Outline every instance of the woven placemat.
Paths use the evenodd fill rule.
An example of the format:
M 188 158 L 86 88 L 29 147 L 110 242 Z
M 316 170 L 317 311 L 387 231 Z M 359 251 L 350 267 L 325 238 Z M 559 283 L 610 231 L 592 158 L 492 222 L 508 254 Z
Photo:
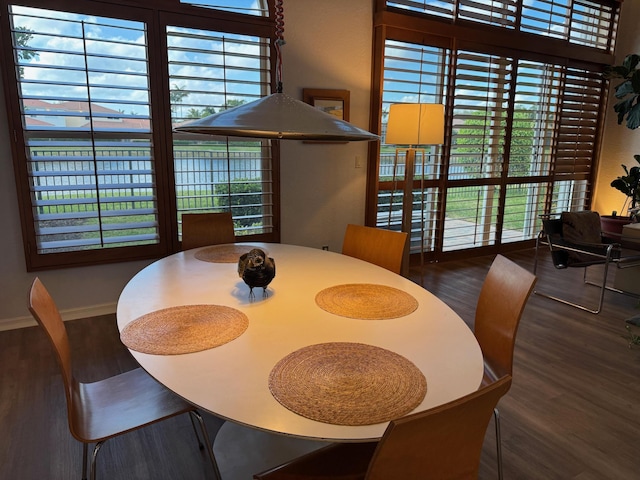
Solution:
M 222 245 L 216 245 L 204 248 L 195 252 L 195 258 L 199 260 L 214 263 L 234 263 L 238 262 L 240 256 L 255 248 L 260 248 L 264 251 L 262 247 L 251 245 L 233 245 L 226 244 Z
M 384 285 L 359 283 L 357 284 L 347 284 L 332 286 L 321 291 L 315 296 L 316 304 L 325 311 L 338 315 L 350 318 L 376 320 L 397 318 L 410 314 L 418 308 L 418 302 L 414 297 L 404 291 Z
M 148 313 L 134 320 L 124 327 L 121 333 L 121 339 L 124 345 L 131 349 L 144 353 L 162 355 L 173 355 L 197 352 L 222 345 L 240 336 L 248 327 L 249 321 L 245 314 L 233 308 L 219 305 L 188 305 L 168 308 Z
M 366 425 L 384 422 L 404 416 L 421 403 L 426 393 L 427 385 L 424 375 L 414 364 L 399 354 L 374 346 L 357 343 L 336 342 L 312 345 L 299 349 L 280 360 L 272 370 L 269 377 L 269 387 L 273 396 L 286 408 L 302 416 L 321 422 L 342 425 Z

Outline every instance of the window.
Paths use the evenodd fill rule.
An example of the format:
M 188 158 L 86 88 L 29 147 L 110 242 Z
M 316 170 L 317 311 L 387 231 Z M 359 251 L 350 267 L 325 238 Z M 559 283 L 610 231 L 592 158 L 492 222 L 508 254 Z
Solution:
M 382 78 L 380 91 L 372 93 L 380 98 L 382 107 L 378 113 L 383 140 L 380 151 L 372 153 L 379 170 L 375 182 L 376 200 L 367 205 L 368 221 L 382 227 L 400 230 L 404 218 L 410 217 L 411 253 L 426 253 L 429 259 L 440 259 L 473 249 L 479 253 L 499 250 L 507 244 L 534 240 L 540 228 L 540 214 L 588 208 L 606 85 L 600 71 L 612 58 L 599 52 L 613 45 L 617 8 L 612 2 L 517 1 L 507 0 L 490 2 L 458 1 L 457 18 L 468 21 L 462 31 L 439 17 L 453 17 L 452 2 L 386 1 L 387 6 L 407 11 L 407 21 L 397 16 L 379 15 L 379 28 L 382 57 L 375 62 L 376 74 Z M 387 115 L 391 103 L 440 103 L 446 106 L 445 145 L 425 145 L 418 149 L 414 172 L 405 172 L 404 148 L 384 144 Z M 547 54 L 555 39 L 540 38 L 538 53 L 528 35 L 547 35 L 546 27 L 575 47 L 565 49 L 568 56 L 560 57 Z
M 177 209 L 179 216 L 186 212 L 202 212 L 222 210 L 232 210 L 237 236 L 270 233 L 273 226 L 273 212 L 272 167 L 269 142 L 244 139 L 210 138 L 203 141 L 201 135 L 174 134 L 173 149 Z M 169 25 L 167 32 L 172 121 L 174 125 L 256 100 L 267 94 L 270 81 L 268 63 L 269 42 L 259 37 L 176 27 Z
M 20 74 L 19 96 L 37 252 L 42 254 L 127 245 L 140 245 L 158 242 L 158 210 L 152 154 L 151 117 L 145 23 L 16 6 L 11 6 L 14 39 L 25 38 L 24 46 L 16 45 Z
M 254 0 L 180 0 L 180 2 L 185 4 L 222 10 L 260 16 L 268 16 L 268 11 L 266 2 L 257 2 Z
M 175 12 L 162 12 L 149 8 L 131 8 L 121 3 L 78 1 L 73 10 L 53 8 L 59 3 L 34 0 L 14 4 L 3 1 L 2 33 L 9 49 L 3 53 L 15 69 L 6 69 L 6 100 L 11 113 L 9 120 L 16 137 L 16 172 L 28 270 L 162 256 L 178 249 L 181 213 L 231 209 L 238 234 L 264 240 L 278 241 L 278 194 L 272 180 L 279 164 L 269 141 L 242 141 L 198 135 L 173 135 L 170 128 L 181 121 L 209 114 L 269 94 L 271 81 L 270 52 L 272 29 L 267 16 L 261 24 L 251 12 L 251 21 L 243 22 L 244 14 L 224 12 L 219 20 L 217 9 L 206 8 L 197 16 L 183 14 L 177 1 Z M 253 2 L 261 12 L 268 13 L 266 2 Z
M 618 1 L 613 0 L 458 0 L 386 0 L 386 6 L 456 21 L 460 20 L 483 24 L 565 40 L 570 43 L 592 47 L 613 52 L 612 41 L 617 22 Z

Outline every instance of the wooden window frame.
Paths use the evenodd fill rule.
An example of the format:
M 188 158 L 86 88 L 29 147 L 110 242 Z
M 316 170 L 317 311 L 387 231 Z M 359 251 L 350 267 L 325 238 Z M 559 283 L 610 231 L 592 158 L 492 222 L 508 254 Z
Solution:
M 167 59 L 162 46 L 166 49 L 165 33 L 161 17 L 171 18 L 172 23 L 182 19 L 196 27 L 260 36 L 270 40 L 270 85 L 275 84 L 275 42 L 274 1 L 268 0 L 269 17 L 246 15 L 182 4 L 177 0 L 156 0 L 153 5 L 135 0 L 27 0 L 20 2 L 1 0 L 0 41 L 3 64 L 12 65 L 14 61 L 8 11 L 9 5 L 16 4 L 51 10 L 68 11 L 110 17 L 144 21 L 148 27 L 147 40 L 152 117 L 154 121 L 152 132 L 154 149 L 153 158 L 156 179 L 157 199 L 158 242 L 151 244 L 46 253 L 38 253 L 26 154 L 16 73 L 3 68 L 3 80 L 13 159 L 27 271 L 158 258 L 180 250 L 173 172 L 173 155 L 170 140 L 172 136 L 170 119 L 162 112 L 169 112 L 169 95 L 167 71 Z M 271 232 L 245 237 L 249 240 L 280 242 L 279 144 L 276 140 L 271 146 L 271 196 L 273 204 L 269 206 L 272 219 Z
M 404 12 L 396 8 L 387 8 L 385 0 L 377 0 L 374 15 L 374 47 L 371 130 L 382 135 L 385 41 L 392 40 L 426 46 L 436 46 L 450 50 L 454 66 L 456 52 L 461 49 L 508 56 L 517 59 L 523 58 L 562 65 L 568 70 L 584 68 L 596 73 L 614 61 L 612 53 L 613 37 L 608 51 L 571 44 L 565 41 L 483 24 L 474 24 L 469 21 L 450 21 L 414 12 Z M 580 182 L 585 195 L 583 204 L 567 205 L 573 208 L 590 208 L 590 190 L 597 165 L 597 156 L 606 105 L 606 82 L 602 82 L 600 90 L 600 109 L 594 112 L 596 129 L 591 137 L 594 143 L 591 153 L 581 152 L 583 159 L 589 156 L 590 168 L 556 175 L 556 164 L 551 174 L 543 178 L 508 176 L 508 167 L 503 169 L 503 173 L 494 179 L 483 179 L 479 183 L 472 180 L 447 181 L 446 177 L 435 180 L 420 180 L 415 188 L 439 188 L 440 192 L 435 230 L 428 234 L 437 240 L 432 252 L 420 252 L 421 261 L 432 261 L 458 258 L 462 256 L 492 254 L 533 244 L 533 240 L 505 243 L 498 241 L 489 246 L 446 252 L 442 251 L 445 217 L 445 200 L 447 189 L 475 185 L 494 185 L 504 192 L 512 186 L 536 182 L 542 186 L 549 187 L 546 192 L 545 208 L 549 210 L 557 199 L 552 187 L 555 182 L 573 181 Z M 378 225 L 378 193 L 381 188 L 378 177 L 381 145 L 372 143 L 369 150 L 369 167 L 367 183 L 366 225 Z M 446 106 L 446 137 L 452 131 L 451 114 L 453 103 L 451 95 Z M 504 220 L 504 193 L 498 208 L 501 213 L 496 224 L 497 236 L 501 232 Z M 444 158 L 442 164 L 447 168 L 451 145 L 445 143 L 441 148 Z M 619 2 L 604 0 L 600 3 L 614 6 L 616 21 L 619 14 Z M 455 70 L 451 70 L 447 90 L 453 91 Z

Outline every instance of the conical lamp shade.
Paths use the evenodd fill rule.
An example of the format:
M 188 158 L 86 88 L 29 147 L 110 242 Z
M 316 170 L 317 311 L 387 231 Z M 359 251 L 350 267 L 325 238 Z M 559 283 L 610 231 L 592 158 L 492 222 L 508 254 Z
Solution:
M 194 133 L 226 136 L 283 139 L 338 141 L 370 141 L 379 140 L 378 136 L 356 127 L 351 124 L 312 106 L 281 93 L 275 93 L 252 102 L 245 104 L 196 120 L 188 122 L 174 128 L 176 132 Z

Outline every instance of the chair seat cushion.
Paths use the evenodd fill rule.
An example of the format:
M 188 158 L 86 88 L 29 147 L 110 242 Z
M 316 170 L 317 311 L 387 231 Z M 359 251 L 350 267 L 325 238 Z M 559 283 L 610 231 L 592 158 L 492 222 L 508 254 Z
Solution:
M 606 255 L 607 246 L 603 244 L 600 219 L 598 212 L 592 211 L 578 211 L 574 212 L 562 212 L 561 216 L 562 226 L 562 235 L 565 245 L 576 247 L 586 253 L 583 253 L 567 250 L 567 264 L 571 266 L 583 266 L 600 263 L 604 263 L 604 259 L 585 252 L 590 252 L 599 255 Z
M 576 212 L 564 212 L 561 214 L 562 222 L 562 233 L 565 240 L 572 243 L 595 244 L 602 243 L 600 217 L 598 212 L 590 211 L 580 211 Z

